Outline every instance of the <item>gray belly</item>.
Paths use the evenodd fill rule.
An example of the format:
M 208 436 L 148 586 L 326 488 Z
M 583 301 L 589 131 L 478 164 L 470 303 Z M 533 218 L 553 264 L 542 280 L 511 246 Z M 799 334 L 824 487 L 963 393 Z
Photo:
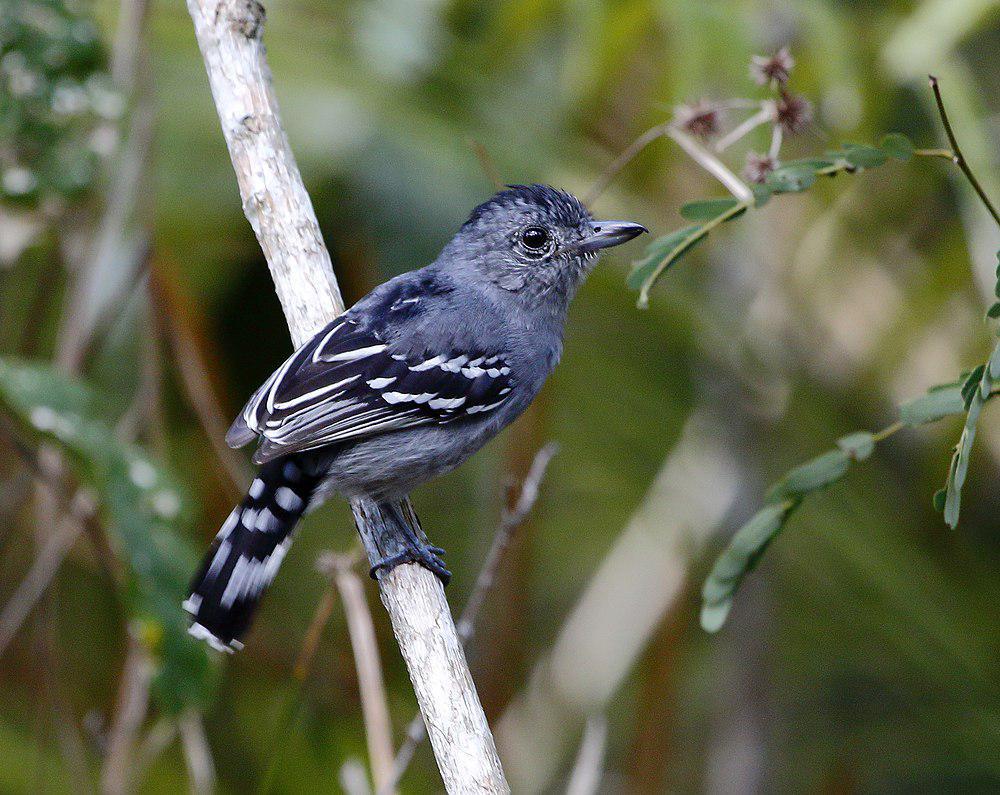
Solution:
M 332 494 L 338 494 L 349 499 L 356 496 L 367 495 L 379 500 L 400 499 L 422 483 L 453 470 L 479 449 L 521 411 L 507 417 L 494 417 L 487 421 L 449 425 L 424 426 L 387 433 L 349 445 L 330 450 L 328 458 L 318 451 L 320 459 L 328 466 L 328 474 L 317 493 L 316 503 Z

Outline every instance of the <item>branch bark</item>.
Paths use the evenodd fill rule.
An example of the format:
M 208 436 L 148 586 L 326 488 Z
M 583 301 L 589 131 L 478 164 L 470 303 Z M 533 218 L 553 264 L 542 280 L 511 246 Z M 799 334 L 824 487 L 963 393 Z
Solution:
M 257 0 L 186 0 L 239 186 L 245 212 L 265 255 L 294 343 L 298 347 L 344 308 L 328 252 L 321 237 L 316 217 L 281 122 L 262 40 L 265 10 Z M 416 565 L 404 564 L 379 577 L 380 591 L 411 678 L 444 783 L 449 792 L 509 792 L 494 745 L 441 584 L 433 574 Z M 399 529 L 384 520 L 374 503 L 358 500 L 351 506 L 371 563 L 400 544 Z M 408 501 L 401 508 L 419 529 Z

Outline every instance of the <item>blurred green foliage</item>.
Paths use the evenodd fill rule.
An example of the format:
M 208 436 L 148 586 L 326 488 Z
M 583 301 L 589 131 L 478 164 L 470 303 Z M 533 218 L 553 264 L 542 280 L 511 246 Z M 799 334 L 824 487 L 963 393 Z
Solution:
M 174 714 L 186 707 L 206 705 L 214 685 L 214 674 L 205 645 L 193 643 L 187 635 L 187 619 L 180 606 L 197 559 L 186 540 L 192 516 L 190 500 L 179 482 L 138 448 L 122 443 L 101 413 L 106 403 L 84 386 L 64 376 L 47 366 L 0 359 L 0 404 L 25 427 L 65 452 L 75 464 L 82 483 L 93 489 L 116 547 L 129 568 L 124 588 L 129 620 L 135 622 L 134 631 L 156 664 L 153 687 L 164 709 Z
M 632 513 L 694 406 L 716 417 L 747 480 L 738 507 L 719 535 L 718 548 L 758 509 L 766 484 L 858 428 L 882 428 L 905 401 L 991 354 L 992 342 L 978 322 L 993 297 L 996 238 L 976 200 L 945 163 L 915 158 L 842 179 L 818 181 L 799 196 L 773 201 L 720 227 L 657 287 L 648 312 L 638 312 L 625 280 L 627 251 L 596 270 L 572 309 L 564 356 L 536 411 L 461 469 L 415 495 L 424 526 L 450 552 L 452 605 L 462 605 L 494 528 L 508 472 L 549 438 L 561 441 L 535 517 L 510 555 L 469 656 L 491 719 L 518 690 Z M 548 181 L 583 195 L 618 153 L 682 102 L 742 92 L 750 56 L 791 45 L 797 90 L 815 104 L 815 127 L 787 144 L 790 159 L 808 158 L 845 140 L 878 141 L 891 129 L 922 145 L 941 140 L 923 76 L 939 73 L 963 148 L 991 196 L 998 194 L 997 133 L 1000 25 L 996 3 L 978 0 L 763 2 L 754 1 L 503 2 L 269 1 L 265 37 L 282 111 L 349 301 L 395 273 L 427 263 L 491 186 L 469 141 L 481 143 L 505 182 Z M 760 791 L 987 792 L 1000 787 L 1000 628 L 991 606 L 1000 600 L 996 418 L 987 410 L 980 421 L 957 531 L 947 532 L 926 496 L 939 486 L 950 447 L 961 432 L 955 419 L 885 440 L 861 468 L 796 509 L 794 521 L 735 599 L 725 630 L 709 638 L 697 627 L 698 589 L 716 549 L 690 561 L 687 587 L 609 708 L 608 785 L 627 791 L 701 792 L 718 784 L 718 758 L 734 760 L 732 733 L 745 728 Z M 154 170 L 153 266 L 179 289 L 188 332 L 202 347 L 227 416 L 288 353 L 288 337 L 259 249 L 245 220 L 184 4 L 160 0 L 150 7 L 149 50 L 158 113 Z M 354 670 L 343 618 L 335 610 L 305 685 L 290 674 L 323 584 L 312 565 L 321 549 L 353 544 L 349 512 L 337 502 L 308 517 L 242 653 L 229 661 L 204 715 L 222 791 L 249 789 L 274 763 L 276 792 L 334 783 L 343 761 L 366 754 Z M 125 636 L 110 585 L 85 548 L 68 558 L 52 589 L 58 667 L 49 669 L 37 651 L 45 624 L 29 622 L 0 665 L 0 790 L 74 790 L 76 772 L 64 738 L 77 731 L 85 772 L 94 777 L 116 708 Z M 232 505 L 233 490 L 207 441 L 140 285 L 97 339 L 85 368 L 98 408 L 107 471 L 118 471 L 131 454 L 104 433 L 134 402 L 152 349 L 163 360 L 158 433 L 142 434 L 143 461 L 162 461 L 191 499 L 184 521 L 163 524 L 134 493 L 106 494 L 105 517 L 126 563 L 141 533 L 177 532 L 168 549 L 205 548 Z M 0 355 L 51 358 L 68 281 L 58 255 L 82 215 L 70 209 L 14 263 L 0 265 Z M 668 140 L 650 145 L 594 204 L 595 214 L 636 219 L 662 235 L 703 210 L 682 206 L 722 191 Z M 103 54 L 67 77 L 91 99 L 72 123 L 51 117 L 52 95 L 38 98 L 28 135 L 26 103 L 0 137 L 0 164 L 17 168 L 65 143 L 85 153 L 104 88 L 92 94 L 87 69 L 104 70 Z M 34 559 L 33 501 L 16 458 L 0 457 L 0 601 L 6 601 Z M 371 591 L 396 732 L 413 715 L 413 692 Z M 144 772 L 141 791 L 174 791 L 185 786 L 184 755 L 176 742 Z M 404 780 L 404 792 L 438 791 L 440 783 L 425 747 Z M 106 50 L 120 4 L 102 0 L 69 13 L 92 13 Z M 135 593 L 136 613 L 165 621 L 166 589 Z M 180 587 L 188 551 L 162 559 L 168 590 Z M 302 699 L 289 735 L 275 737 L 277 719 L 297 697 Z M 45 201 L 39 191 L 6 198 L 0 208 Z M 2 12 L 18 16 L 29 4 L 5 0 Z M 747 145 L 767 149 L 762 130 Z
M 31 207 L 51 205 L 53 201 L 78 198 L 96 176 L 100 151 L 107 148 L 107 137 L 115 133 L 105 125 L 118 118 L 123 108 L 107 71 L 107 55 L 99 32 L 84 3 L 64 0 L 1 0 L 0 5 L 0 201 Z

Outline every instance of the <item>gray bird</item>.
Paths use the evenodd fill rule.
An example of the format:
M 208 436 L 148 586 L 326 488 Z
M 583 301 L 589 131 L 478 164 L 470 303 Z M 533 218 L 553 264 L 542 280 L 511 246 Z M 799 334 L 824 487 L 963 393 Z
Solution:
M 511 186 L 477 207 L 432 265 L 399 276 L 379 286 L 296 351 L 255 392 L 225 437 L 232 448 L 259 441 L 252 460 L 261 467 L 246 496 L 224 523 L 195 578 L 184 606 L 192 617 L 191 633 L 223 651 L 238 649 L 258 601 L 276 573 L 301 515 L 331 495 L 371 497 L 389 510 L 413 488 L 458 466 L 525 410 L 559 360 L 568 304 L 604 249 L 625 242 L 648 230 L 635 222 L 595 221 L 580 201 L 568 193 L 543 185 Z M 446 582 L 450 576 L 439 556 L 444 552 L 413 537 L 406 553 L 376 566 L 391 566 L 404 560 L 423 564 Z

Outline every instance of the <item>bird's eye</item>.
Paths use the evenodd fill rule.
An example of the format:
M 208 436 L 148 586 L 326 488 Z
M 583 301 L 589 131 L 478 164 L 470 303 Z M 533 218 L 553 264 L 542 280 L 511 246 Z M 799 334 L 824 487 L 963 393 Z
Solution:
M 549 232 L 544 228 L 539 226 L 530 226 L 523 231 L 522 236 L 522 242 L 527 249 L 537 252 L 545 248 L 548 244 L 550 240 Z

